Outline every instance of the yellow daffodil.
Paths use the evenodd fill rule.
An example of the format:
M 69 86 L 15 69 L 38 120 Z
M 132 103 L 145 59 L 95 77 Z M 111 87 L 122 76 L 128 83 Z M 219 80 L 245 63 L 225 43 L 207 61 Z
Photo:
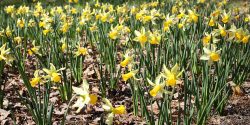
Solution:
M 68 0 L 69 3 L 74 3 L 72 2 L 77 3 L 80 1 L 78 0 Z
M 213 32 L 209 34 L 207 33 L 205 33 L 205 35 L 202 40 L 203 44 L 204 45 L 208 45 L 210 42 L 215 43 L 216 43 L 220 40 L 216 38 L 216 36 L 215 32 Z
M 5 31 L 5 33 L 7 37 L 11 37 L 12 36 L 12 32 L 13 32 L 10 28 L 8 25 Z
M 37 46 L 35 45 L 35 41 L 32 42 L 33 47 L 30 49 L 28 49 L 28 53 L 30 56 L 34 54 L 36 54 L 41 56 L 43 54 L 39 53 L 40 46 Z
M 127 51 L 124 56 L 124 60 L 121 62 L 120 63 L 121 68 L 122 67 L 126 67 L 127 65 L 133 61 L 133 56 L 129 56 L 130 52 L 128 51 Z
M 114 40 L 118 38 L 119 37 L 119 33 L 116 29 L 112 29 L 109 33 L 108 35 L 109 37 L 110 38 Z
M 34 20 L 32 19 L 30 19 L 28 23 L 28 27 L 34 27 L 36 24 Z
M 243 31 L 244 30 L 240 29 L 236 31 L 235 36 L 236 40 L 241 40 L 243 37 Z
M 64 43 L 66 42 L 62 43 L 61 49 L 63 53 L 66 51 L 67 47 L 66 43 Z
M 208 25 L 212 27 L 215 26 L 216 22 L 214 18 L 212 16 L 211 19 L 209 21 Z
M 215 9 L 217 10 L 214 10 L 211 14 L 212 17 L 216 18 L 220 15 L 221 11 L 220 9 Z
M 188 16 L 189 20 L 188 18 L 189 22 L 193 22 L 192 21 L 195 23 L 199 22 L 198 21 L 198 16 L 199 16 L 195 11 L 189 10 L 188 11 Z
M 247 14 L 244 19 L 245 22 L 250 22 L 250 14 Z
M 200 58 L 201 60 L 205 60 L 208 61 L 209 66 L 210 65 L 214 62 L 218 62 L 220 59 L 220 54 L 221 50 L 217 50 L 217 49 L 216 45 L 212 44 L 211 47 L 211 51 L 209 48 L 203 47 L 204 55 L 203 54 Z
M 17 13 L 18 15 L 27 14 L 29 11 L 29 7 L 28 7 L 24 5 L 25 6 L 21 6 L 17 9 Z
M 161 40 L 161 36 L 158 31 L 154 31 L 156 32 L 150 33 L 150 41 L 149 39 L 150 44 L 159 44 Z
M 9 6 L 8 6 L 4 8 L 5 12 L 8 14 L 12 14 L 15 10 L 15 6 L 13 5 Z
M 183 72 L 183 69 L 182 71 L 178 70 L 181 68 L 177 65 L 179 64 L 175 64 L 173 68 L 170 70 L 164 65 L 163 67 L 163 71 L 162 75 L 165 79 L 166 77 L 166 85 L 169 86 L 174 87 L 179 81 L 179 79 Z
M 243 35 L 242 42 L 243 43 L 245 44 L 249 42 L 250 35 L 245 35 L 244 37 Z
M 225 12 L 225 9 L 224 12 L 222 16 L 221 15 L 222 19 L 222 22 L 225 24 L 229 22 L 230 18 L 230 12 L 228 13 Z
M 196 2 L 201 3 L 205 3 L 207 1 L 205 0 L 199 0 Z
M 88 52 L 87 48 L 81 47 L 80 44 L 77 48 L 77 51 L 73 54 L 75 54 L 75 57 L 83 55 L 81 56 L 84 56 L 88 54 Z
M 135 77 L 135 76 L 138 71 L 139 70 L 135 70 L 131 71 L 125 74 L 122 74 L 122 78 L 125 82 L 129 79 L 133 77 Z
M 152 88 L 154 89 L 150 90 L 149 94 L 154 97 L 158 95 L 158 94 L 161 95 L 165 90 L 164 89 L 165 85 L 164 81 L 163 83 L 159 83 L 162 81 L 160 81 L 161 79 L 161 75 L 160 75 L 156 77 L 155 82 L 154 84 L 150 79 L 147 78 L 148 83 L 152 86 L 154 87 Z
M 80 88 L 76 87 L 73 86 L 72 88 L 74 92 L 75 93 L 76 93 L 78 97 L 76 103 L 71 107 L 78 107 L 77 111 L 75 112 L 78 113 L 83 109 L 81 108 L 83 108 L 88 104 L 92 104 L 92 105 L 96 104 L 97 99 L 97 95 L 93 94 L 89 94 L 89 85 L 86 80 L 83 80 L 83 82 Z
M 45 36 L 52 31 L 50 26 L 46 27 L 43 31 L 43 35 L 45 35 Z
M 25 20 L 22 18 L 17 20 L 17 25 L 19 28 L 23 28 L 25 25 Z
M 0 49 L 0 61 L 5 60 L 6 61 L 8 57 L 9 56 L 7 56 L 10 51 L 10 49 L 6 49 L 6 44 L 3 44 Z
M 41 78 L 43 78 L 39 76 L 39 74 L 40 70 L 36 70 L 34 73 L 34 76 L 30 81 L 31 86 L 34 87 L 40 82 L 41 82 Z
M 163 30 L 165 31 L 169 31 L 170 29 L 170 28 L 174 22 L 173 23 L 174 17 L 172 16 L 167 15 L 166 19 L 163 23 Z
M 94 22 L 89 28 L 91 32 L 94 32 L 98 30 L 98 28 Z
M 173 14 L 178 13 L 178 9 L 176 5 L 172 6 L 172 9 L 171 10 Z
M 203 44 L 207 44 L 210 43 L 211 39 L 212 38 L 210 34 L 205 33 L 205 35 L 202 40 L 203 42 Z
M 227 31 L 225 29 L 225 25 L 223 28 L 219 23 L 218 25 L 219 31 L 221 36 L 225 37 L 227 35 Z
M 134 38 L 134 41 L 140 42 L 141 46 L 144 47 L 146 42 L 148 41 L 148 34 L 147 36 L 148 32 L 147 34 L 144 27 L 143 26 L 140 32 L 136 30 L 134 32 L 136 36 L 136 38 Z
M 22 41 L 22 37 L 18 37 L 20 36 L 16 37 L 15 36 L 14 41 L 18 44 L 20 44 Z
M 62 30 L 62 33 L 66 34 L 64 33 L 68 32 L 69 28 L 70 28 L 70 24 L 66 22 L 64 22 L 60 29 L 61 32 Z
M 57 83 L 61 81 L 61 74 L 59 73 L 58 72 L 65 69 L 66 68 L 61 68 L 58 70 L 57 71 L 55 67 L 51 62 L 50 65 L 50 69 L 48 69 L 44 68 L 43 70 L 46 74 L 47 72 L 47 76 L 46 76 L 43 78 L 50 79 L 52 82 Z
M 77 14 L 77 9 L 75 8 L 71 8 L 70 12 L 71 10 L 71 14 Z
M 112 125 L 113 123 L 113 121 L 114 115 L 118 114 L 117 115 L 125 114 L 126 112 L 126 107 L 124 105 L 120 105 L 116 107 L 113 107 L 111 103 L 107 98 L 103 98 L 103 102 L 106 103 L 102 105 L 102 107 L 107 113 L 108 111 L 107 120 L 106 118 L 105 123 L 108 125 Z
M 184 9 L 180 9 L 179 14 L 177 16 L 178 19 L 183 19 L 181 18 L 185 17 L 185 10 Z

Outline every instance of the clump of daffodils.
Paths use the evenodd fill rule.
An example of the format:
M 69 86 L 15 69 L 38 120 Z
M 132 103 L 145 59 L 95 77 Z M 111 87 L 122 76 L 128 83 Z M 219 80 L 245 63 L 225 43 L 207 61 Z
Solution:
M 120 38 L 122 38 L 122 36 L 124 36 L 130 32 L 130 31 L 129 27 L 125 26 L 121 24 L 119 25 L 117 25 L 117 26 L 113 28 L 112 26 L 111 29 L 111 30 L 108 34 L 109 38 L 113 40 Z
M 78 96 L 76 103 L 71 107 L 76 107 L 78 108 L 76 112 L 78 113 L 88 104 L 92 104 L 92 105 L 96 104 L 97 99 L 97 95 L 93 94 L 90 94 L 89 91 L 89 85 L 86 80 L 83 80 L 83 81 L 82 85 L 78 88 L 79 87 L 75 87 L 73 86 L 72 88 L 74 92 L 75 94 L 76 92 L 77 98 Z
M 102 107 L 107 113 L 108 111 L 108 113 L 105 123 L 108 125 L 112 125 L 113 123 L 113 119 L 115 115 L 119 115 L 127 113 L 126 112 L 126 107 L 124 105 L 120 105 L 116 107 L 113 107 L 111 103 L 107 98 L 103 98 L 104 105 L 103 103 Z
M 238 30 L 234 24 L 230 26 L 232 27 L 227 31 L 229 32 L 229 36 L 228 40 L 230 41 L 234 40 L 239 43 L 241 42 L 245 44 L 249 42 L 250 35 L 248 30 L 243 30 L 242 28 L 238 28 Z

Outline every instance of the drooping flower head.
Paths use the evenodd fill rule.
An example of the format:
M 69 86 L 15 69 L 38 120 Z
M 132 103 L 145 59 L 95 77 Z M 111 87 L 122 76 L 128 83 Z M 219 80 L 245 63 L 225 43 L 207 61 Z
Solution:
M 118 115 L 125 114 L 126 112 L 126 107 L 124 105 L 120 105 L 116 107 L 113 107 L 111 103 L 107 98 L 103 98 L 104 105 L 103 103 L 102 108 L 107 112 L 108 112 L 107 118 L 105 122 L 107 125 L 112 125 L 113 123 L 113 121 L 114 115 Z
M 89 85 L 86 80 L 83 80 L 83 81 L 82 85 L 78 88 L 79 87 L 75 87 L 73 86 L 72 88 L 74 92 L 75 93 L 76 93 L 78 97 L 76 103 L 71 107 L 78 107 L 77 111 L 75 112 L 79 113 L 82 109 L 83 108 L 88 104 L 92 104 L 92 105 L 96 104 L 97 99 L 97 95 L 93 94 L 90 94 L 89 91 Z

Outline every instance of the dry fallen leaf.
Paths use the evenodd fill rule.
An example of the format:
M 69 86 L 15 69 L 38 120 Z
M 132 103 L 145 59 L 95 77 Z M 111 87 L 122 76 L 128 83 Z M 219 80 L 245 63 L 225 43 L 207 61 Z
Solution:
M 9 116 L 10 112 L 3 109 L 0 109 L 0 121 L 3 121 L 4 120 Z

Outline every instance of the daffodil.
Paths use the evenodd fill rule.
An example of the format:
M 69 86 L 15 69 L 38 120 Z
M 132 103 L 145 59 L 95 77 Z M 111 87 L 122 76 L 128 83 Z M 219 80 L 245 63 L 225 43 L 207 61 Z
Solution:
M 161 34 L 157 31 L 154 32 L 149 34 L 151 35 L 149 37 L 151 38 L 149 40 L 150 44 L 159 44 L 161 40 Z
M 5 60 L 7 60 L 7 56 L 10 51 L 10 49 L 6 49 L 6 44 L 3 44 L 0 49 L 0 61 Z
M 180 9 L 179 14 L 177 16 L 178 19 L 183 19 L 181 18 L 185 17 L 185 10 L 184 9 Z
M 133 56 L 128 55 L 131 53 L 128 51 L 127 51 L 124 56 L 124 59 L 121 63 L 120 61 L 120 66 L 125 67 L 130 63 L 133 61 Z
M 83 55 L 81 56 L 84 56 L 88 54 L 88 52 L 87 48 L 81 47 L 80 44 L 77 48 L 77 51 L 73 54 L 75 54 L 75 57 Z
M 225 25 L 223 28 L 219 23 L 218 25 L 219 31 L 221 36 L 224 37 L 227 35 L 227 31 L 225 29 Z
M 217 10 L 214 10 L 211 14 L 212 17 L 216 18 L 220 15 L 221 11 L 220 9 L 215 9 Z
M 175 4 L 174 6 L 172 6 L 171 10 L 173 14 L 177 13 L 178 12 L 178 8 Z
M 65 53 L 68 47 L 67 48 L 66 39 L 65 37 L 60 40 L 61 44 L 61 50 L 64 54 Z
M 129 79 L 133 77 L 135 77 L 135 76 L 138 71 L 139 70 L 135 70 L 131 71 L 125 74 L 122 74 L 122 78 L 125 82 Z
M 76 87 L 73 86 L 72 88 L 74 92 L 75 93 L 76 93 L 78 97 L 76 103 L 71 107 L 78 107 L 77 111 L 75 112 L 79 113 L 82 109 L 83 108 L 88 104 L 92 104 L 92 105 L 96 104 L 97 99 L 97 95 L 94 94 L 90 94 L 89 91 L 89 85 L 86 80 L 83 80 L 83 82 L 80 88 Z
M 250 22 L 250 14 L 247 14 L 245 18 L 244 19 L 245 22 Z
M 225 24 L 229 22 L 230 18 L 230 12 L 228 13 L 226 13 L 225 9 L 224 12 L 222 16 L 221 15 L 222 19 L 222 22 Z
M 45 36 L 53 30 L 51 29 L 50 25 L 49 25 L 47 26 L 46 27 L 43 31 L 43 35 L 45 35 Z
M 169 16 L 169 14 L 168 14 L 165 21 L 163 23 L 163 30 L 165 31 L 169 31 L 170 29 L 170 28 L 174 22 L 172 21 L 174 21 L 174 17 L 173 16 Z
M 34 87 L 40 82 L 41 82 L 42 77 L 39 76 L 39 74 L 40 70 L 36 70 L 34 73 L 34 76 L 30 81 L 31 86 Z
M 15 6 L 13 5 L 9 6 L 8 6 L 4 8 L 5 12 L 8 14 L 12 14 L 15 10 Z
M 58 72 L 65 69 L 66 68 L 61 68 L 57 70 L 53 64 L 51 62 L 50 65 L 50 69 L 48 69 L 44 68 L 43 70 L 47 75 L 43 78 L 50 79 L 52 82 L 57 83 L 61 81 L 61 74 L 59 73 Z
M 116 107 L 113 107 L 111 103 L 107 98 L 103 98 L 103 102 L 106 103 L 102 105 L 102 107 L 107 113 L 108 111 L 107 120 L 106 118 L 105 123 L 108 125 L 112 125 L 113 123 L 113 121 L 114 115 L 118 114 L 117 115 L 125 114 L 126 112 L 126 107 L 124 105 L 120 105 Z
M 189 10 L 188 11 L 188 16 L 189 20 L 188 18 L 189 22 L 192 22 L 197 23 L 198 21 L 198 16 L 199 16 L 195 11 Z
M 40 55 L 41 56 L 43 54 L 39 53 L 40 46 L 36 46 L 35 43 L 35 39 L 32 43 L 33 47 L 29 49 L 28 48 L 28 53 L 30 56 L 34 54 Z
M 244 37 L 243 35 L 242 42 L 243 43 L 245 44 L 249 42 L 250 35 L 245 35 Z
M 202 40 L 203 44 L 204 45 L 208 45 L 210 42 L 215 43 L 216 43 L 220 40 L 216 38 L 216 36 L 215 32 L 213 32 L 209 34 L 207 33 L 205 33 L 205 35 Z
M 199 0 L 196 2 L 201 3 L 205 3 L 207 1 L 205 0 Z
M 109 33 L 108 35 L 109 37 L 110 38 L 114 40 L 118 38 L 119 37 L 119 33 L 116 29 L 112 29 Z
M 204 47 L 203 46 L 204 56 L 203 54 L 200 58 L 201 60 L 205 60 L 208 61 L 209 66 L 210 65 L 214 62 L 218 62 L 220 59 L 220 54 L 221 50 L 217 50 L 217 49 L 216 45 L 212 44 L 211 47 L 211 49 Z
M 17 20 L 17 25 L 19 28 L 23 28 L 25 25 L 25 20 L 22 18 Z
M 15 36 L 14 41 L 18 44 L 20 44 L 22 41 L 22 37 L 18 37 L 20 36 L 16 37 Z
M 154 87 L 152 88 L 154 89 L 150 90 L 149 94 L 154 97 L 158 95 L 158 94 L 161 95 L 164 91 L 165 93 L 164 86 L 165 88 L 165 83 L 163 82 L 164 83 L 160 83 L 161 81 L 161 75 L 160 75 L 156 77 L 155 82 L 154 84 L 150 79 L 147 78 L 148 83 L 152 86 Z
M 212 27 L 215 26 L 216 22 L 214 18 L 212 16 L 208 23 L 208 25 Z
M 203 42 L 203 44 L 207 44 L 210 43 L 211 39 L 212 38 L 210 34 L 205 33 L 205 35 L 202 40 Z
M 70 27 L 70 24 L 66 22 L 64 22 L 60 29 L 61 32 L 62 30 L 62 33 L 65 33 L 63 34 L 67 33 Z
M 18 10 L 17 8 L 17 13 L 18 15 L 22 15 L 23 13 L 23 15 L 28 13 L 29 11 L 29 7 L 28 7 L 24 5 L 25 6 L 19 6 Z
M 175 64 L 173 68 L 170 70 L 166 67 L 166 65 L 163 66 L 163 71 L 162 75 L 166 80 L 166 85 L 169 86 L 174 87 L 178 82 L 179 84 L 179 79 L 181 76 L 183 72 L 183 71 L 184 70 L 180 71 L 180 66 L 179 68 L 178 64 Z
M 8 25 L 5 31 L 5 33 L 7 37 L 11 37 L 12 36 L 12 32 L 13 32 L 10 28 Z
M 98 28 L 94 22 L 92 25 L 91 23 L 91 26 L 89 28 L 91 32 L 94 32 L 98 30 Z
M 246 33 L 242 28 L 237 29 L 235 25 L 232 25 L 230 29 L 228 30 L 229 32 L 229 36 L 228 40 L 231 40 L 235 39 L 236 41 L 237 42 L 241 42 L 243 38 Z
M 136 30 L 134 32 L 136 36 L 136 38 L 134 38 L 134 41 L 140 42 L 141 46 L 144 47 L 146 42 L 148 41 L 148 33 L 146 33 L 145 29 L 143 26 L 140 32 Z

